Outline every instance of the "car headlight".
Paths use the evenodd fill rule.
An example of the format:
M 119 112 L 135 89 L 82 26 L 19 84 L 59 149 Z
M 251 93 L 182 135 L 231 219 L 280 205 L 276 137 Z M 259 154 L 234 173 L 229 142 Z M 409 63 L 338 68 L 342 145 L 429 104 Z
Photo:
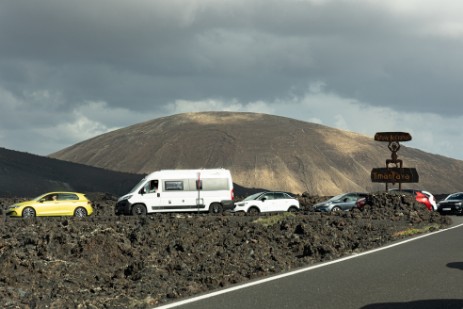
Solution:
M 242 207 L 246 205 L 246 203 L 242 202 L 240 203 L 236 203 L 235 205 L 239 207 Z
M 133 195 L 128 195 L 121 197 L 118 201 L 118 202 L 130 199 L 132 196 Z

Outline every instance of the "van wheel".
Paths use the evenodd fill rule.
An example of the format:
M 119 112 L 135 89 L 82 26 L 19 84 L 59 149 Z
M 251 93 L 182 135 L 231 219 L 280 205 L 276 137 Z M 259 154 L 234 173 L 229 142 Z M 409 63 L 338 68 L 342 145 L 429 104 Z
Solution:
M 133 206 L 131 210 L 131 214 L 135 216 L 145 216 L 147 212 L 146 207 L 144 205 L 140 204 L 137 204 Z
M 222 213 L 223 212 L 223 208 L 221 204 L 217 203 L 212 203 L 209 208 L 209 213 L 218 214 Z
M 248 214 L 252 216 L 254 216 L 259 215 L 260 211 L 257 207 L 252 207 L 248 210 Z

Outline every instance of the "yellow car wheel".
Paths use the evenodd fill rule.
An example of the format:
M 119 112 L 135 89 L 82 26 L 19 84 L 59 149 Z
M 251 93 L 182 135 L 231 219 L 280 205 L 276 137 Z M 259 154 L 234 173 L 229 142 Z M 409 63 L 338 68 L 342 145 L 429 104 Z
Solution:
M 32 218 L 36 216 L 36 213 L 34 209 L 30 207 L 26 207 L 26 209 L 25 207 L 22 213 L 22 217 L 25 218 Z
M 76 209 L 74 213 L 75 217 L 85 217 L 87 216 L 87 212 L 85 208 L 80 207 Z

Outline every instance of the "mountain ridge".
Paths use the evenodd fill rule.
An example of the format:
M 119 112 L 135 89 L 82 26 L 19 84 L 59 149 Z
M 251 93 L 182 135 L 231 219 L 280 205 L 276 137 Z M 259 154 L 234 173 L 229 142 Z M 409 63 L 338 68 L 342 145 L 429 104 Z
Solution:
M 271 190 L 282 190 L 297 193 L 307 192 L 314 195 L 332 195 L 348 191 L 371 191 L 384 190 L 384 184 L 371 183 L 370 174 L 372 168 L 385 166 L 385 160 L 390 158 L 391 154 L 387 147 L 387 143 L 378 142 L 371 138 L 360 134 L 284 117 L 257 113 L 215 112 L 199 112 L 179 114 L 155 119 L 103 134 L 53 153 L 50 157 L 123 172 L 146 173 L 159 169 L 210 168 L 221 167 L 230 169 L 235 183 L 248 188 L 265 188 Z M 405 167 L 416 167 L 420 176 L 420 184 L 405 184 L 402 186 L 419 187 L 434 192 L 444 192 L 459 191 L 463 182 L 463 161 L 427 153 L 417 149 L 407 147 L 403 144 L 398 154 Z

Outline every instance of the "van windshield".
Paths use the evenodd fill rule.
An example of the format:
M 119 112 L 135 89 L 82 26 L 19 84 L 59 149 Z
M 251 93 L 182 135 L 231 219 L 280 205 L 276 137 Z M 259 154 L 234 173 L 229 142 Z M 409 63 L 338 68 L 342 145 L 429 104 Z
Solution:
M 129 193 L 132 193 L 137 190 L 137 189 L 140 185 L 146 181 L 146 179 L 144 178 L 136 184 L 130 191 Z

